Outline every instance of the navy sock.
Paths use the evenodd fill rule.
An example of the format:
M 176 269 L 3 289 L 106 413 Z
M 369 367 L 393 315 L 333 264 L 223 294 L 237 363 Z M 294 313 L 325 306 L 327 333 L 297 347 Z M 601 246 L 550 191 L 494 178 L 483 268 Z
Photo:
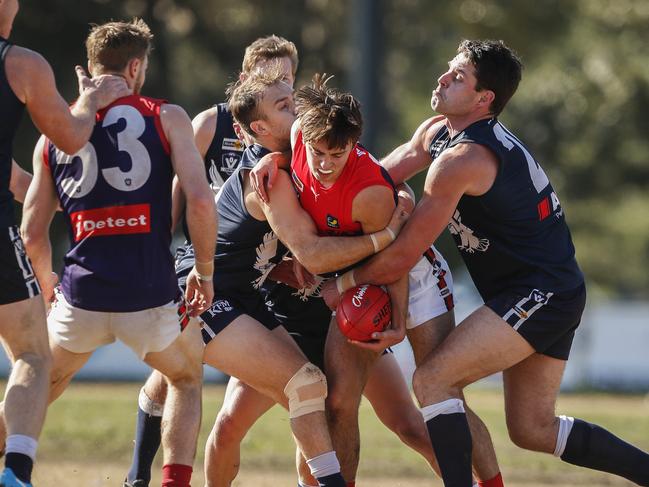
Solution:
M 33 460 L 27 455 L 20 453 L 11 452 L 6 454 L 5 463 L 5 467 L 10 468 L 18 479 L 29 484 L 31 481 L 31 475 L 33 467 Z
M 649 486 L 649 455 L 641 450 L 617 437 L 608 431 L 598 426 L 579 419 L 575 419 L 566 443 L 561 459 L 569 463 L 580 466 L 615 474 L 625 478 L 641 486 Z
M 440 414 L 428 420 L 426 424 L 436 457 L 441 470 L 445 487 L 472 487 L 473 483 L 472 474 L 472 440 L 465 412 L 458 412 L 449 414 Z
M 321 477 L 317 477 L 319 487 L 346 487 L 346 483 L 342 476 L 340 472 Z
M 151 416 L 138 407 L 135 442 L 132 464 L 127 476 L 127 480 L 131 482 L 135 480 L 142 480 L 148 483 L 151 478 L 151 470 L 154 459 L 161 442 L 161 416 Z

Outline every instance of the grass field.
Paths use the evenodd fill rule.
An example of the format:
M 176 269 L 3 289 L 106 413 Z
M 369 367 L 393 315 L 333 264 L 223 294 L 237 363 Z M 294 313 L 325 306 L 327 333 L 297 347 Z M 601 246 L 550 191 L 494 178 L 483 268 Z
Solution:
M 37 487 L 83 486 L 94 487 L 119 487 L 130 461 L 139 384 L 75 383 L 50 409 L 40 444 L 34 482 Z M 467 400 L 488 425 L 494 440 L 506 485 L 531 487 L 544 485 L 567 486 L 623 486 L 632 484 L 612 476 L 567 465 L 551 456 L 521 451 L 508 440 L 504 423 L 502 394 L 497 390 L 470 389 Z M 430 472 L 423 459 L 405 447 L 379 423 L 367 403 L 363 403 L 361 413 L 362 446 L 358 485 L 372 485 L 378 487 L 419 487 L 442 484 Z M 293 469 L 294 452 L 286 413 L 277 406 L 259 421 L 243 443 L 241 475 L 234 485 L 243 486 L 292 486 L 296 484 Z M 559 401 L 558 411 L 599 423 L 644 449 L 649 451 L 649 401 L 643 396 L 624 396 L 601 394 L 566 394 Z M 193 486 L 203 486 L 202 468 L 203 445 L 222 400 L 224 390 L 223 386 L 207 386 L 204 391 L 204 412 Z M 155 475 L 153 485 L 158 485 L 159 475 Z

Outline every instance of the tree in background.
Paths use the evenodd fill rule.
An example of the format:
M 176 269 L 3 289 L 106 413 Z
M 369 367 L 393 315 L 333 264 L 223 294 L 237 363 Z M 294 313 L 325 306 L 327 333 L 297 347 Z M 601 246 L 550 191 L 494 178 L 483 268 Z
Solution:
M 649 295 L 649 275 L 645 270 L 649 262 L 649 165 L 649 64 L 647 60 L 649 5 L 645 0 L 472 0 L 423 2 L 419 0 L 377 0 L 380 9 L 379 76 L 376 147 L 369 147 L 380 155 L 408 138 L 418 123 L 430 114 L 430 93 L 449 56 L 462 38 L 501 38 L 518 51 L 526 66 L 521 86 L 501 119 L 527 141 L 554 183 L 573 231 L 578 257 L 593 292 L 625 298 L 644 298 Z M 316 70 L 337 75 L 337 85 L 347 89 L 350 83 L 348 75 L 359 54 L 350 43 L 352 29 L 359 27 L 348 0 L 126 0 L 122 1 L 94 0 L 73 3 L 68 0 L 24 2 L 11 37 L 18 43 L 42 52 L 54 67 L 61 90 L 72 101 L 76 90 L 73 65 L 85 62 L 84 40 L 90 24 L 141 15 L 157 34 L 147 82 L 147 94 L 181 104 L 192 114 L 224 99 L 224 87 L 236 77 L 245 46 L 259 36 L 275 33 L 295 41 L 300 51 L 301 61 L 297 85 L 307 81 Z M 15 152 L 21 163 L 28 167 L 37 133 L 28 122 L 20 129 Z M 449 241 L 442 242 L 448 258 L 458 263 Z

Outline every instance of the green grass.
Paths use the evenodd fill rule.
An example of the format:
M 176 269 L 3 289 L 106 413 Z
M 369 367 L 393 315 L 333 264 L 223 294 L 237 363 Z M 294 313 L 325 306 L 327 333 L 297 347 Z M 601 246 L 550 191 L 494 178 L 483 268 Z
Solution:
M 72 385 L 50 409 L 39 447 L 39 462 L 69 464 L 122 464 L 125 472 L 130 462 L 139 384 L 78 383 Z M 509 441 L 505 427 L 502 392 L 475 388 L 468 391 L 468 401 L 488 426 L 494 441 L 503 473 L 509 485 L 539 485 L 549 483 L 557 485 L 630 485 L 615 477 L 567 465 L 551 456 L 522 451 Z M 561 396 L 557 411 L 598 423 L 645 450 L 649 450 L 649 401 L 642 396 L 625 396 L 602 394 L 569 394 Z M 422 458 L 402 445 L 397 438 L 380 424 L 367 403 L 363 402 L 360 415 L 362 437 L 360 478 L 377 477 L 412 478 L 431 476 L 428 466 Z M 242 469 L 291 472 L 293 468 L 294 448 L 285 411 L 276 406 L 257 423 L 245 440 L 242 449 Z M 200 470 L 203 458 L 203 445 L 222 401 L 224 387 L 209 385 L 204 389 L 203 418 L 196 470 Z

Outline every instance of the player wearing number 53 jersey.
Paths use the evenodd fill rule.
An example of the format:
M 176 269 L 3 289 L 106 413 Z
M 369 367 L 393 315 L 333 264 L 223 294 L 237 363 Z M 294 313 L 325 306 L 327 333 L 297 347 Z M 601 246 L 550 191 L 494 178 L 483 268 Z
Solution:
M 200 332 L 196 326 L 189 325 L 183 333 L 185 305 L 179 292 L 169 247 L 171 235 L 171 183 L 175 172 L 186 196 L 188 225 L 196 253 L 196 264 L 188 274 L 186 298 L 193 314 L 201 313 L 213 298 L 212 276 L 216 231 L 216 214 L 200 156 L 194 144 L 190 120 L 182 108 L 138 94 L 144 82 L 152 36 L 148 26 L 139 19 L 129 23 L 114 22 L 94 27 L 87 40 L 89 68 L 93 76 L 107 72 L 122 75 L 135 94 L 117 100 L 97 114 L 95 127 L 88 143 L 74 155 L 66 154 L 45 138 L 38 142 L 34 157 L 35 176 L 25 204 L 24 232 L 37 276 L 47 275 L 51 270 L 51 257 L 47 229 L 57 205 L 61 206 L 67 221 L 71 246 L 65 257 L 61 287 L 47 320 L 54 359 L 50 401 L 59 396 L 74 374 L 97 347 L 120 339 L 136 352 L 144 361 L 167 376 L 169 387 L 162 440 L 164 447 L 163 485 L 188 487 L 200 420 L 201 348 Z M 45 296 L 53 291 L 44 289 Z
M 561 205 L 546 175 L 523 143 L 496 119 L 514 93 L 521 78 L 521 60 L 501 41 L 463 41 L 445 73 L 439 77 L 430 102 L 433 109 L 442 115 L 423 122 L 411 139 L 384 160 L 397 182 L 428 166 L 422 199 L 394 244 L 354 273 L 357 282 L 387 283 L 399 277 L 447 225 L 486 304 L 465 319 L 415 372 L 413 383 L 446 486 L 471 487 L 472 438 L 460 395 L 463 387 L 492 373 L 503 371 L 507 424 L 512 441 L 524 448 L 553 454 L 566 462 L 619 475 L 641 485 L 649 485 L 649 456 L 596 425 L 567 416 L 555 417 L 555 403 L 574 334 L 584 309 L 586 295 L 583 277 L 574 257 L 574 249 Z

